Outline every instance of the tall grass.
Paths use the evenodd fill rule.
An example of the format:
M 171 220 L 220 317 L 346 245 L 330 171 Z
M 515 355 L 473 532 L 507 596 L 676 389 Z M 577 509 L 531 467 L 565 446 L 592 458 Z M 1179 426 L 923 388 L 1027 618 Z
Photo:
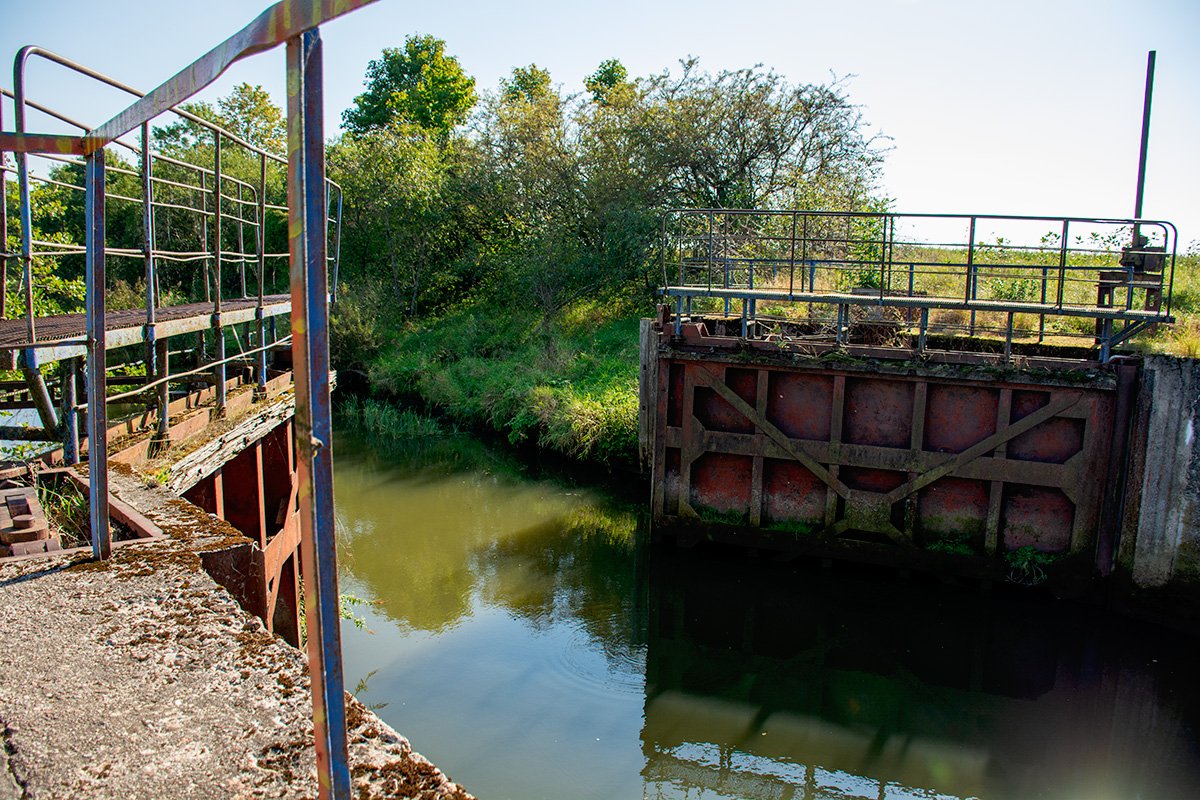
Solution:
M 396 439 L 440 436 L 450 432 L 438 420 L 409 409 L 401 408 L 391 403 L 370 398 L 362 399 L 351 396 L 340 404 L 339 415 L 344 427 L 361 434 L 380 436 Z
M 638 321 L 646 310 L 620 303 L 590 301 L 574 304 L 561 315 L 551 338 L 544 337 L 534 316 L 499 312 L 483 305 L 465 306 L 417 330 L 399 332 L 393 347 L 371 365 L 372 383 L 397 396 L 415 396 L 458 424 L 498 432 L 514 444 L 528 443 L 582 460 L 600 462 L 631 462 L 636 458 Z

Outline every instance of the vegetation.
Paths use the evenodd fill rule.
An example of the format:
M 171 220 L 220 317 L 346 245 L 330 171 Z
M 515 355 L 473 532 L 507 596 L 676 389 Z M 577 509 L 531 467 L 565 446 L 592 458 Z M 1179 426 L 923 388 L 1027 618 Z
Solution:
M 378 395 L 417 403 L 460 425 L 497 431 L 514 443 L 528 443 L 597 462 L 632 461 L 636 452 L 637 319 L 651 311 L 657 279 L 657 234 L 661 210 L 676 206 L 753 206 L 813 203 L 842 208 L 880 207 L 873 191 L 883 152 L 839 82 L 794 85 L 763 67 L 710 74 L 688 59 L 676 70 L 634 79 L 617 59 L 606 59 L 583 83 L 584 92 L 567 93 L 536 63 L 516 68 L 475 106 L 475 85 L 437 39 L 410 36 L 403 49 L 389 49 L 368 68 L 365 91 L 344 115 L 345 133 L 328 148 L 329 172 L 346 190 L 341 291 L 332 326 L 334 359 L 339 368 L 364 374 Z
M 636 449 L 637 318 L 650 312 L 658 279 L 658 231 L 663 210 L 676 207 L 760 207 L 887 211 L 876 182 L 887 146 L 868 129 L 843 80 L 796 84 L 761 66 L 709 74 L 693 58 L 660 73 L 633 78 L 617 58 L 604 60 L 572 93 L 536 63 L 517 67 L 491 91 L 481 91 L 442 41 L 432 36 L 412 36 L 369 63 L 362 92 L 343 114 L 344 131 L 327 146 L 328 172 L 344 189 L 340 280 L 331 333 L 335 367 L 367 377 L 377 400 L 410 400 L 458 425 L 494 429 L 510 439 L 597 461 L 632 460 Z M 195 167 L 211 168 L 216 152 L 212 134 L 194 121 L 184 120 L 153 130 L 156 148 L 173 159 L 157 167 L 164 207 L 156 213 L 156 231 L 186 252 L 208 249 L 209 225 L 196 209 L 206 191 Z M 221 124 L 257 147 L 283 149 L 284 117 L 261 88 L 243 84 L 214 104 L 188 103 L 195 117 Z M 82 242 L 82 193 L 51 182 L 35 186 L 35 239 L 75 246 Z M 82 256 L 35 258 L 35 303 L 40 313 L 82 310 Z M 1030 259 L 1028 269 L 981 275 L 985 294 L 1024 301 L 1041 291 L 1041 251 L 1028 253 L 999 241 L 979 248 L 978 262 Z M 156 292 L 168 304 L 208 297 L 214 276 L 201 257 L 162 263 Z M 881 258 L 879 221 L 863 217 L 850 240 L 864 243 L 847 257 L 867 267 L 825 279 L 833 286 L 890 288 L 873 265 Z M 139 258 L 114 258 L 109 269 L 113 305 L 136 307 L 146 292 Z M 352 424 L 405 436 L 429 435 L 424 418 L 391 417 L 375 401 L 353 407 Z M 115 199 L 109 206 L 108 238 L 135 253 L 142 236 L 140 203 Z M 222 150 L 226 195 L 240 195 L 258 183 L 259 159 L 243 147 Z M 1147 347 L 1193 354 L 1200 350 L 1200 328 L 1190 322 L 1145 338 Z M 1176 309 L 1192 315 L 1200 302 L 1193 249 L 1176 273 Z M 114 198 L 139 196 L 138 168 L 113 155 L 108 186 Z M 269 207 L 264 233 L 268 255 L 287 252 L 285 215 Z M 231 222 L 223 227 L 222 249 L 243 254 L 255 232 Z M 267 164 L 267 207 L 284 202 L 284 170 Z M 280 291 L 287 280 L 284 258 L 271 256 L 267 263 L 266 291 Z M 221 277 L 224 292 L 245 278 L 246 260 L 231 260 Z M 60 164 L 48 177 L 79 185 L 78 164 Z M 10 315 L 23 309 L 20 281 L 8 281 Z M 891 256 L 938 263 L 947 254 L 912 251 Z M 16 249 L 15 191 L 10 192 L 10 250 Z M 252 202 L 248 195 L 227 201 L 230 210 Z M 946 311 L 933 321 L 945 323 L 961 311 Z

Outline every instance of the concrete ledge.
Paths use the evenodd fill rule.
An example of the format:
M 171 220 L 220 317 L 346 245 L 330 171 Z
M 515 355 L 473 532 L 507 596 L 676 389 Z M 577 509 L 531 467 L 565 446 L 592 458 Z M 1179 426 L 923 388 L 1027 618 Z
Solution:
M 115 551 L 112 560 L 99 564 L 80 554 L 26 560 L 0 565 L 0 599 L 6 618 L 0 629 L 0 798 L 304 798 L 317 796 L 308 677 L 303 654 L 270 634 L 201 568 L 200 553 L 247 541 L 232 528 L 157 486 L 145 485 L 131 474 L 112 473 L 112 490 L 164 532 L 164 538 Z M 471 797 L 413 750 L 406 740 L 351 698 L 348 713 L 355 797 L 467 798 Z

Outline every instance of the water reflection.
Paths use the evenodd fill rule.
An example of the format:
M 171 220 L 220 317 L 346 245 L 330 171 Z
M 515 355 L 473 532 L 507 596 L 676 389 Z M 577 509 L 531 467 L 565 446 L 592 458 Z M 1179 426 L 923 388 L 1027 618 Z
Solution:
M 639 548 L 637 509 L 542 472 L 467 438 L 457 437 L 381 452 L 377 445 L 340 437 L 336 446 L 343 589 L 367 599 L 365 629 L 343 626 L 347 683 L 366 678 L 359 695 L 413 740 L 416 747 L 482 798 L 872 798 L 1171 799 L 1193 796 L 1200 779 L 1196 742 L 1197 694 L 1191 683 L 1200 662 L 1172 638 L 1050 602 L 841 569 L 829 571 L 732 554 Z
M 730 566 L 703 555 L 676 552 L 653 559 L 645 718 L 642 739 L 649 786 L 702 787 L 716 797 L 877 798 L 942 797 L 1032 798 L 1194 798 L 1197 784 L 1195 655 L 1159 634 L 1140 635 L 1088 611 L 1022 596 L 899 580 L 890 574 L 841 573 L 749 561 Z

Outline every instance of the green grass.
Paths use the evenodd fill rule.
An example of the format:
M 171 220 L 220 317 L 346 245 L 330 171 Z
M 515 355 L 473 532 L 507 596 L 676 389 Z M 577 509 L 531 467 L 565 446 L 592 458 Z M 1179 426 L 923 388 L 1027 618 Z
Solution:
M 362 399 L 352 396 L 341 403 L 338 410 L 340 419 L 344 427 L 357 433 L 369 436 L 381 436 L 397 439 L 418 438 L 443 435 L 449 432 L 438 420 L 418 413 L 412 410 L 400 408 L 392 404 L 371 398 Z
M 390 396 L 420 401 L 457 425 L 498 432 L 514 444 L 528 443 L 581 460 L 610 463 L 635 461 L 637 450 L 637 412 L 638 324 L 645 310 L 623 303 L 584 302 L 568 308 L 548 338 L 532 316 L 524 317 L 479 304 L 465 306 L 421 327 L 398 332 L 389 349 L 378 355 L 368 367 L 372 385 Z

